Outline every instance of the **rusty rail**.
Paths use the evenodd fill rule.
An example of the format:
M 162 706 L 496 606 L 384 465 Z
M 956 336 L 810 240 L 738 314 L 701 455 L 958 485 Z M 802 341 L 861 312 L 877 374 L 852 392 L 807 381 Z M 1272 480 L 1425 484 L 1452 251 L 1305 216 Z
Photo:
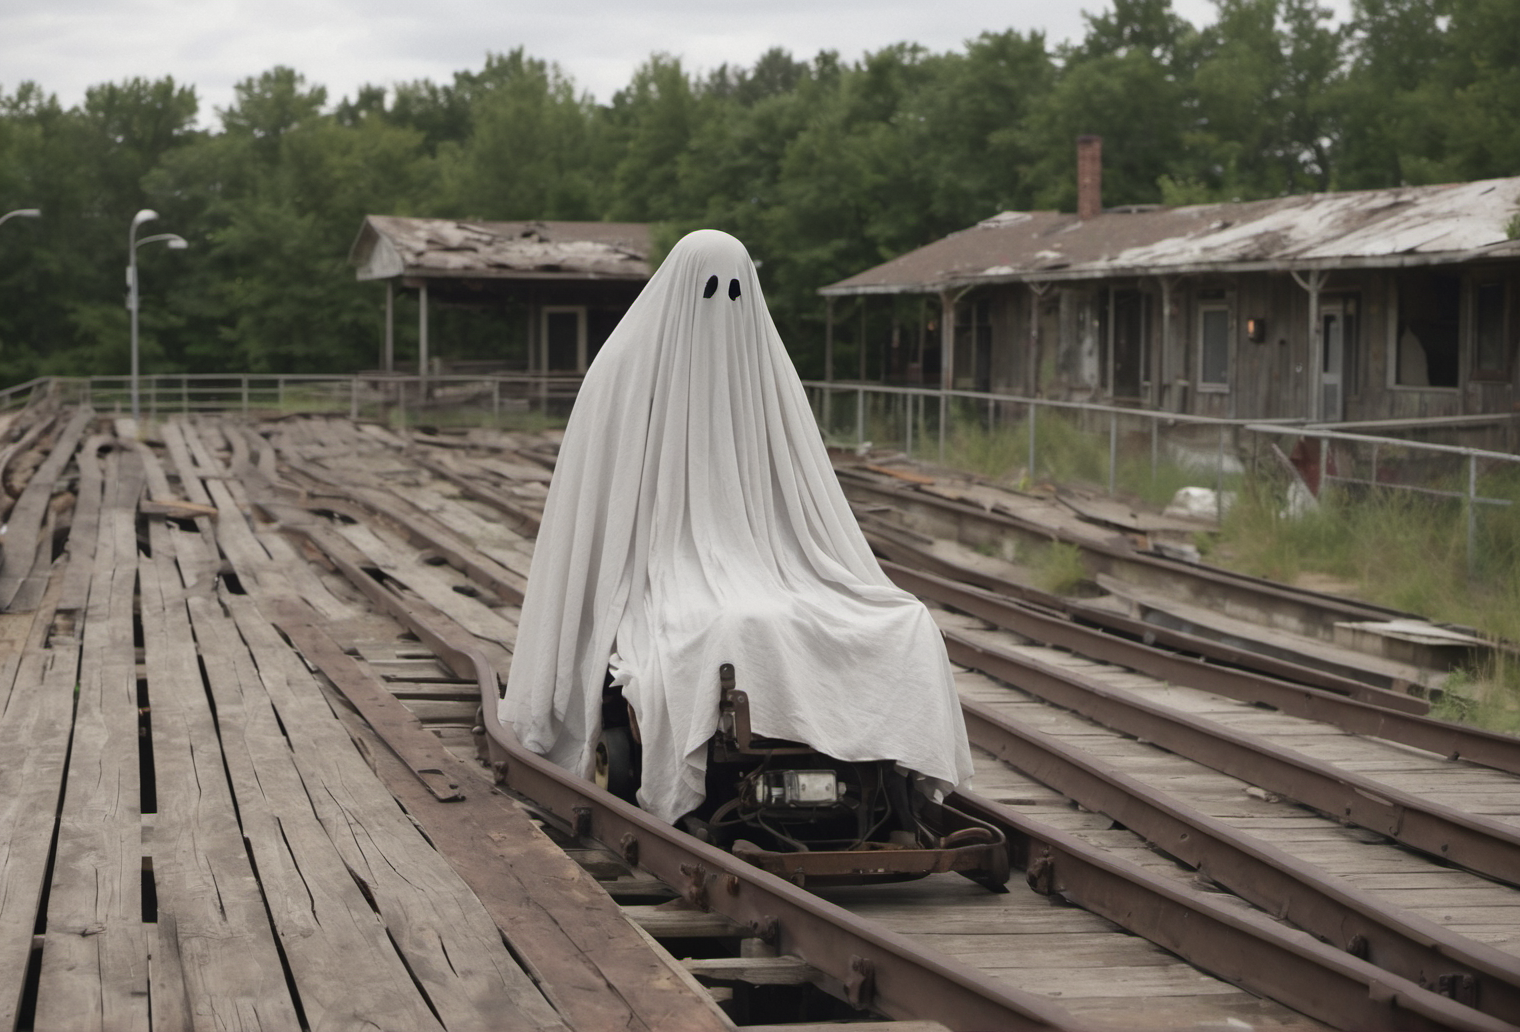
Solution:
M 902 1020 L 929 1019 L 957 1028 L 1072 1027 L 1071 1016 L 1044 998 L 1012 989 L 954 961 L 920 952 L 913 943 L 670 827 L 523 748 L 496 716 L 497 677 L 482 654 L 460 641 L 460 633 L 428 606 L 401 598 L 333 548 L 327 553 L 340 572 L 376 604 L 405 624 L 459 676 L 475 678 L 480 687 L 485 724 L 498 778 L 579 836 L 595 839 L 680 890 L 690 903 L 717 912 L 823 973 L 823 987 L 856 1005 Z M 1342 1027 L 1453 1028 L 1501 1029 L 1514 1027 L 1269 920 L 1248 918 L 1197 893 L 1167 885 L 1136 866 L 1105 856 L 1102 850 L 975 797 L 957 795 L 955 803 L 1004 830 L 1014 859 L 1038 890 L 1058 892 L 1236 983 Z M 333 533 L 315 521 L 298 519 L 289 528 L 322 549 Z
M 1415 747 L 1455 760 L 1460 759 L 1520 775 L 1520 738 L 1470 727 L 1345 696 L 1312 686 L 1290 684 L 1278 679 L 1198 659 L 1077 624 L 1000 597 L 991 592 L 885 561 L 882 567 L 900 587 L 1033 640 L 1136 671 L 1173 684 L 1188 686 L 1250 703 L 1270 705 L 1284 713 L 1329 724 L 1346 731 Z
M 956 631 L 944 632 L 950 658 L 1126 734 L 1138 737 L 1212 768 L 1297 801 L 1337 819 L 1350 821 L 1414 848 L 1512 885 L 1520 885 L 1520 828 L 1478 815 L 1466 814 L 1278 746 L 1262 738 L 1220 726 L 1214 722 L 1154 704 L 1086 677 L 1048 665 L 995 645 L 975 641 Z
M 373 602 L 414 632 L 457 676 L 475 679 L 480 686 L 483 713 L 499 781 L 563 822 L 577 836 L 596 839 L 672 886 L 680 887 L 687 901 L 724 915 L 786 953 L 800 958 L 828 976 L 826 988 L 853 1004 L 900 1020 L 931 1019 L 961 1029 L 1074 1027 L 1072 1015 L 1045 999 L 1001 984 L 958 962 L 919 953 L 912 943 L 724 852 L 695 840 L 523 748 L 497 717 L 498 681 L 485 656 L 460 640 L 462 634 L 424 603 L 403 599 L 342 555 L 329 530 L 292 507 L 261 503 L 262 509 L 287 521 L 283 528 L 306 539 L 325 554 L 339 572 Z
M 1319 689 L 1381 707 L 1421 715 L 1429 713 L 1429 702 L 1406 692 L 1382 688 L 1317 667 L 1234 646 L 1206 637 L 1148 622 L 1011 581 L 947 560 L 884 529 L 867 530 L 867 539 L 879 555 L 902 568 L 938 577 L 950 582 L 982 589 L 1004 600 L 1019 602 L 1063 617 L 1080 626 L 1113 633 L 1130 640 L 1159 645 L 1171 651 L 1200 658 L 1215 664 Z
M 1104 814 L 1253 904 L 1384 970 L 1512 1023 L 1520 1022 L 1520 958 L 1455 933 L 1411 911 L 1395 908 L 1346 881 L 1225 823 L 1177 803 L 1166 794 L 1094 760 L 1092 756 L 977 702 L 962 700 L 970 740 L 1003 761 L 1094 811 Z

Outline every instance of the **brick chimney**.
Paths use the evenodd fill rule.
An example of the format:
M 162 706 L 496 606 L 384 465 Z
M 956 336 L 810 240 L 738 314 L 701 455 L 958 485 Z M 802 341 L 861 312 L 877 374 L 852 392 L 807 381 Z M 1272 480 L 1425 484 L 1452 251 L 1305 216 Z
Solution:
M 1079 218 L 1085 220 L 1099 215 L 1102 210 L 1102 192 L 1101 188 L 1102 170 L 1102 136 L 1088 134 L 1077 137 L 1077 177 L 1078 199 L 1077 211 Z

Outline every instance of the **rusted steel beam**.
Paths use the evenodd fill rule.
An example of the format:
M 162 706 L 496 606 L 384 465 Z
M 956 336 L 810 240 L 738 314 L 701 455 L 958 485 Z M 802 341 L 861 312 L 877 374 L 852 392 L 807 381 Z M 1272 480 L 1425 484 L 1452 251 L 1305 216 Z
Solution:
M 1310 687 L 1290 684 L 1271 678 L 1205 662 L 1077 625 L 997 597 L 985 591 L 886 562 L 882 566 L 900 587 L 1044 644 L 1050 644 L 1161 679 L 1256 704 L 1267 704 L 1287 714 L 1330 724 L 1348 732 L 1375 737 L 1520 775 L 1520 738 L 1383 707 Z
M 1011 842 L 1018 840 L 1029 857 L 1025 875 L 1036 890 L 1057 894 L 1150 940 L 1216 976 L 1342 1029 L 1511 1029 L 1516 1026 L 1463 1005 L 1273 921 L 1268 915 L 1244 912 L 1120 860 L 1074 836 L 1042 824 L 1007 807 L 967 793 L 955 793 L 950 801 L 981 819 L 1001 826 Z
M 1520 885 L 1520 828 L 1483 816 L 1464 813 L 1278 746 L 1262 738 L 1150 702 L 1092 679 L 947 630 L 945 636 L 950 658 L 1126 734 L 1134 736 L 1342 820 L 1346 820 L 1447 861 L 1512 885 Z
M 979 588 L 1005 601 L 1012 600 L 1068 617 L 1080 626 L 1102 628 L 1129 639 L 1200 657 L 1215 664 L 1252 671 L 1285 681 L 1310 686 L 1373 705 L 1415 714 L 1428 714 L 1431 705 L 1425 700 L 1402 691 L 1377 687 L 1360 680 L 1255 651 L 1239 648 L 1211 639 L 1068 600 L 1028 586 L 1017 584 L 936 556 L 928 550 L 894 538 L 885 532 L 868 532 L 867 536 L 874 549 L 891 561 L 896 569 L 937 577 L 951 583 Z
M 1462 936 L 1411 911 L 1401 909 L 1262 840 L 1176 802 L 1165 793 L 1093 760 L 1090 755 L 978 702 L 961 701 L 971 742 L 1093 811 L 1101 812 L 1260 908 L 1372 964 L 1429 989 L 1443 984 L 1471 986 L 1476 1009 L 1511 1023 L 1520 1022 L 1520 958 Z

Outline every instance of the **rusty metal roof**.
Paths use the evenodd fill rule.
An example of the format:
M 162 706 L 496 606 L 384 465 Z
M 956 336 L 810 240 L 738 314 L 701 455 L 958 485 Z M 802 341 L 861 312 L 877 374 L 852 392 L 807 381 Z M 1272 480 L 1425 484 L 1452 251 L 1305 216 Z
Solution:
M 419 277 L 579 280 L 608 279 L 643 281 L 650 277 L 650 240 L 648 224 L 635 223 L 531 221 L 517 222 L 464 221 L 367 215 L 349 254 L 359 280 Z
M 826 296 L 884 293 L 917 293 L 997 282 L 1081 280 L 1120 276 L 1444 264 L 1520 254 L 1520 241 L 1509 240 L 1507 228 L 1520 202 L 1520 177 L 1458 184 L 1291 196 L 1253 202 L 1110 210 L 1084 221 L 1075 215 L 1050 212 L 1006 212 L 818 291 Z

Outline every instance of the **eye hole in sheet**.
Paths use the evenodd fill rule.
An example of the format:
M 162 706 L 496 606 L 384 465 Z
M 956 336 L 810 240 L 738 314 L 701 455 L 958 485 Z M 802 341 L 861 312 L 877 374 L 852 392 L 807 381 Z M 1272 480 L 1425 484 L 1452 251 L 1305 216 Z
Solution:
M 731 300 L 737 300 L 741 293 L 739 281 L 735 278 L 730 281 L 728 291 L 728 295 Z
M 712 297 L 716 292 L 719 282 L 718 276 L 714 274 L 710 276 L 706 283 L 703 295 L 704 299 Z

